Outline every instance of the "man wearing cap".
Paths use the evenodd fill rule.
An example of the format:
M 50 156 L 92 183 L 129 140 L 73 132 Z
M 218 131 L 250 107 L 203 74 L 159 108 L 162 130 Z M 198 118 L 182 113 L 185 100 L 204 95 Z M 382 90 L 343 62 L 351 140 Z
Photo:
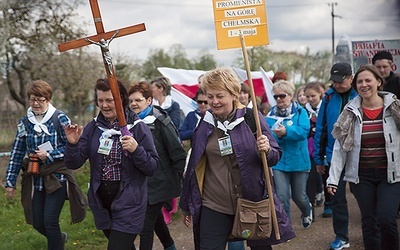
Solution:
M 379 71 L 381 75 L 381 77 L 385 79 L 385 82 L 383 86 L 383 90 L 386 91 L 390 92 L 394 94 L 399 98 L 400 98 L 400 77 L 398 76 L 392 71 L 393 57 L 391 53 L 386 51 L 380 51 L 375 54 L 372 60 L 373 65 L 378 68 Z
M 323 177 L 324 185 L 326 188 L 326 180 L 328 177 L 333 148 L 335 140 L 331 134 L 333 127 L 345 105 L 352 99 L 357 96 L 357 92 L 353 89 L 351 85 L 353 78 L 351 65 L 347 63 L 337 63 L 332 66 L 330 73 L 330 81 L 332 81 L 330 88 L 325 94 L 318 115 L 316 125 L 316 129 L 314 137 L 314 148 L 315 146 L 314 158 L 317 170 Z M 333 227 L 335 234 L 335 239 L 330 245 L 330 249 L 337 250 L 349 247 L 348 228 L 348 212 L 346 194 L 346 183 L 343 179 L 342 175 L 338 185 L 337 191 L 334 196 L 330 196 L 325 189 L 325 204 L 323 217 L 328 217 L 332 216 Z

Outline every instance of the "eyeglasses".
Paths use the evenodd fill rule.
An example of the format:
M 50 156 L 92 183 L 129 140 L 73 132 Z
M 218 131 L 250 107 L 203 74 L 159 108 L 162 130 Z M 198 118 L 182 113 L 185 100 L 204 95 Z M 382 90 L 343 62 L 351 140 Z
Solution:
M 141 98 L 132 99 L 131 101 L 140 102 L 146 99 L 143 97 Z
M 279 98 L 282 100 L 286 98 L 288 94 L 280 94 L 276 95 L 273 95 L 273 98 L 276 100 Z
M 34 98 L 29 98 L 29 102 L 33 104 L 33 103 L 38 102 L 36 103 L 42 104 L 46 102 L 48 100 L 46 98 L 42 99 Z
M 208 101 L 206 100 L 197 100 L 198 105 L 199 104 L 202 104 L 207 105 L 208 103 Z

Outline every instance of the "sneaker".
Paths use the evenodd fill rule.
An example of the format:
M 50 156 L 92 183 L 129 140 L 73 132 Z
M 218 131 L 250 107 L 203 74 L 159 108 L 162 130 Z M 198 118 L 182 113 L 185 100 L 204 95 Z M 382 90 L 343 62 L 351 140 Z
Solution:
M 63 249 L 65 249 L 65 243 L 67 242 L 68 238 L 68 234 L 64 232 L 61 232 L 61 236 L 62 242 L 61 240 L 62 248 Z
M 323 210 L 322 217 L 324 218 L 328 218 L 332 217 L 332 207 L 329 205 L 325 205 L 324 208 L 324 212 Z
M 309 216 L 302 216 L 302 224 L 304 228 L 306 228 L 310 227 L 313 221 L 313 208 L 311 204 L 310 205 L 311 207 Z
M 350 246 L 349 241 L 345 241 L 340 239 L 335 239 L 335 241 L 333 241 L 330 245 L 330 250 L 340 250 L 344 248 L 349 248 Z
M 315 205 L 318 207 L 322 205 L 324 201 L 324 191 L 320 192 L 322 193 L 318 193 L 316 194 Z

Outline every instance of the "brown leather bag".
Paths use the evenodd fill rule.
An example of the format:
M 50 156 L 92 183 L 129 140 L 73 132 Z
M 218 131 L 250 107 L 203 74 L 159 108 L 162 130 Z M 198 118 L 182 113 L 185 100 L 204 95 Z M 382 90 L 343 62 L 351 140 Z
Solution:
M 232 236 L 235 238 L 240 238 L 244 239 L 251 240 L 265 239 L 271 237 L 272 225 L 271 211 L 269 199 L 265 199 L 258 202 L 255 202 L 241 198 L 238 198 L 237 203 L 237 207 L 233 226 L 232 231 Z

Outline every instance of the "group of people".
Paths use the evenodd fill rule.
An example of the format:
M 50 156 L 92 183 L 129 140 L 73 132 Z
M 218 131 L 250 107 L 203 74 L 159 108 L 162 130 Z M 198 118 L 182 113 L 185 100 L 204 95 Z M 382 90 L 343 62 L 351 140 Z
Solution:
M 47 238 L 48 249 L 63 249 L 68 235 L 60 230 L 59 217 L 66 198 L 71 202 L 71 222 L 76 223 L 84 219 L 87 202 L 73 176 L 71 170 L 80 168 L 89 159 L 90 173 L 88 204 L 92 211 L 97 229 L 102 230 L 108 241 L 108 249 L 135 249 L 134 240 L 140 235 L 140 249 L 153 249 L 154 231 L 165 249 L 177 249 L 167 225 L 166 213 L 176 212 L 178 196 L 182 223 L 193 230 L 195 249 L 225 249 L 228 242 L 228 249 L 244 249 L 244 239 L 231 237 L 238 197 L 256 202 L 269 198 L 274 199 L 278 228 L 273 227 L 271 237 L 260 240 L 246 240 L 250 249 L 272 249 L 272 245 L 285 242 L 295 237 L 290 205 L 291 198 L 301 211 L 301 225 L 308 229 L 315 219 L 314 208 L 321 200 L 315 197 L 324 193 L 324 212 L 332 216 L 335 239 L 329 247 L 335 250 L 349 247 L 346 182 L 350 182 L 350 187 L 361 210 L 364 249 L 399 249 L 399 236 L 396 219 L 400 204 L 400 102 L 397 98 L 400 94 L 400 79 L 389 69 L 393 60 L 389 52 L 379 52 L 374 56 L 373 65 L 364 65 L 353 75 L 350 64 L 338 63 L 332 66 L 330 78 L 332 83 L 327 92 L 323 83 L 315 82 L 307 83 L 297 96 L 294 84 L 282 78 L 275 80 L 272 89 L 276 105 L 254 117 L 253 110 L 259 104 L 251 102 L 251 92 L 246 84 L 239 82 L 233 71 L 228 68 L 218 68 L 207 72 L 199 78 L 199 89 L 194 97 L 199 107 L 182 119 L 179 104 L 170 96 L 171 84 L 167 78 L 159 77 L 149 83 L 142 81 L 127 88 L 118 80 L 118 87 L 127 128 L 131 135 L 121 133 L 115 100 L 108 79 L 99 79 L 94 87 L 95 103 L 100 111 L 85 127 L 72 123 L 66 114 L 51 105 L 52 89 L 45 81 L 33 81 L 28 88 L 27 95 L 30 105 L 26 116 L 20 119 L 6 175 L 6 193 L 9 198 L 14 198 L 18 173 L 23 169 L 22 201 L 27 222 Z M 265 178 L 262 157 L 263 153 L 272 172 L 273 197 L 269 197 L 267 190 L 269 180 Z M 190 152 L 187 157 L 182 141 L 190 141 Z M 40 164 L 39 173 L 33 173 L 30 166 L 36 162 Z M 261 131 L 256 132 L 255 122 Z M 281 237 L 276 238 L 277 228 Z

